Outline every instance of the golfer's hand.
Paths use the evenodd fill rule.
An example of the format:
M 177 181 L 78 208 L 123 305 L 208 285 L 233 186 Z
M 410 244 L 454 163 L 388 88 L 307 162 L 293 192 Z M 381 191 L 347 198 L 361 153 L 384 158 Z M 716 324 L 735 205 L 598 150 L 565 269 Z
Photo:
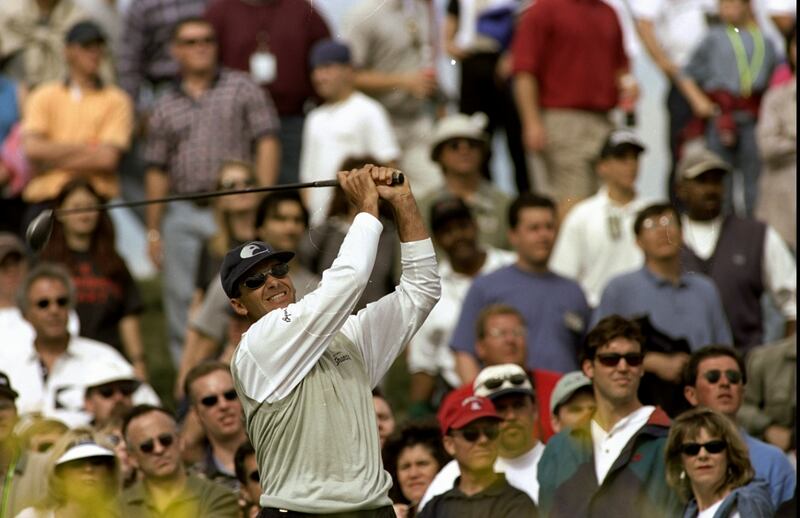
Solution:
M 358 169 L 354 169 L 348 172 L 340 172 L 336 174 L 340 185 L 351 203 L 357 208 L 358 212 L 366 212 L 378 218 L 378 201 L 379 197 L 375 182 L 371 173 L 371 169 L 375 166 L 368 165 Z
M 399 171 L 394 168 L 389 167 L 367 166 L 371 167 L 370 171 L 374 182 L 377 187 L 378 196 L 395 206 L 403 198 L 413 199 L 410 188 L 408 176 L 405 176 L 403 184 L 391 185 L 393 175 Z

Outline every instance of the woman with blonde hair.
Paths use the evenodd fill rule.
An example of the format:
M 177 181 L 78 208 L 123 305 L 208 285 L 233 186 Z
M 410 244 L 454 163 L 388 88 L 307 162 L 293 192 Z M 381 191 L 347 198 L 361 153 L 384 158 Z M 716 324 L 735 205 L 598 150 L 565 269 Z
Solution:
M 725 416 L 705 407 L 697 407 L 681 414 L 672 424 L 666 446 L 666 481 L 687 503 L 683 518 L 764 518 L 774 516 L 768 485 L 765 481 L 754 479 L 754 471 L 751 465 L 747 448 L 735 427 Z
M 48 498 L 43 506 L 26 508 L 18 514 L 16 518 L 115 518 L 120 516 L 117 501 L 119 468 L 114 452 L 99 444 L 93 432 L 86 429 L 75 429 L 62 436 L 51 449 L 48 468 L 47 485 Z

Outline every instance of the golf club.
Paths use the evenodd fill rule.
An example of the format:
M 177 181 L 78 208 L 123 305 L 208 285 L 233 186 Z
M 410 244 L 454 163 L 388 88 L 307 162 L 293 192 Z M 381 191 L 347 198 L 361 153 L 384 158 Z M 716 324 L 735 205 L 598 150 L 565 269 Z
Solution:
M 159 198 L 122 202 L 108 203 L 94 206 L 65 209 L 46 209 L 33 219 L 26 229 L 26 241 L 33 252 L 39 252 L 48 241 L 53 227 L 54 217 L 58 214 L 62 214 L 112 209 L 126 207 L 134 207 L 152 204 L 194 200 L 231 195 L 252 193 L 294 190 L 307 188 L 334 187 L 339 185 L 337 179 L 297 183 L 264 187 L 257 187 L 220 191 L 214 191 L 176 195 Z M 394 171 L 390 185 L 404 184 L 404 176 L 402 172 Z

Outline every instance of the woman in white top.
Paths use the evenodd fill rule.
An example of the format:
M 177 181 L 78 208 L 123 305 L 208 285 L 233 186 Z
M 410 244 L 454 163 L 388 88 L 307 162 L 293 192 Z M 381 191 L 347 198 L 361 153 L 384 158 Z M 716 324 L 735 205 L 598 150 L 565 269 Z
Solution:
M 85 429 L 75 429 L 62 436 L 51 449 L 47 481 L 48 499 L 42 507 L 32 507 L 25 509 L 18 514 L 16 518 L 114 518 L 119 516 L 117 501 L 119 466 L 113 451 L 97 443 L 92 432 Z
M 767 483 L 761 480 L 755 480 L 747 448 L 732 422 L 723 415 L 704 407 L 698 407 L 683 413 L 672 424 L 666 447 L 666 480 L 687 502 L 683 518 L 771 518 L 774 512 Z

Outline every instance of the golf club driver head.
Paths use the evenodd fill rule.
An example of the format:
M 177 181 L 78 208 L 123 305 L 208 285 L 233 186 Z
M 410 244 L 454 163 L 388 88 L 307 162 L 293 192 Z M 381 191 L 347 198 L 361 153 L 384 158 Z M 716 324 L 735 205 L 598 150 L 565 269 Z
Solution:
M 31 250 L 35 253 L 39 252 L 47 243 L 50 237 L 53 227 L 53 221 L 54 215 L 52 209 L 45 209 L 31 221 L 26 230 L 26 241 Z

